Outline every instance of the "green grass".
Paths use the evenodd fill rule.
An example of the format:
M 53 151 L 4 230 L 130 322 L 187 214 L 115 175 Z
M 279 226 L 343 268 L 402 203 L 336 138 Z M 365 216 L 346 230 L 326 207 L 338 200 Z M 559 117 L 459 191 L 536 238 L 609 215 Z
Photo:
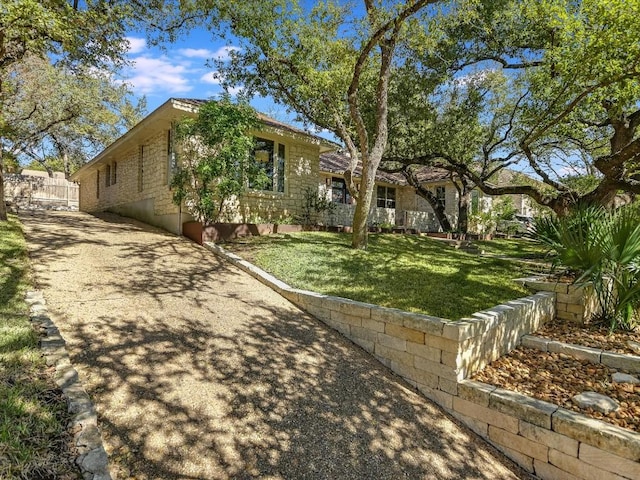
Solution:
M 473 243 L 486 253 L 497 255 L 502 255 L 514 258 L 527 259 L 537 259 L 544 260 L 547 249 L 543 246 L 535 242 L 524 239 L 496 239 L 488 241 L 474 241 Z
M 29 265 L 24 238 L 20 224 L 15 216 L 10 216 L 8 222 L 0 222 L 0 479 L 48 478 L 76 478 L 77 474 L 69 463 L 61 460 L 66 454 L 66 425 L 69 420 L 65 401 L 61 396 L 42 357 L 38 344 L 38 338 L 28 319 L 28 308 L 24 300 L 25 292 L 30 288 Z
M 458 251 L 436 240 L 412 235 L 369 235 L 369 247 L 365 252 L 350 249 L 350 235 L 326 233 L 300 233 L 281 236 L 256 237 L 224 245 L 292 286 L 361 301 L 455 320 L 500 303 L 527 295 L 527 291 L 511 280 L 521 273 L 520 267 L 508 261 Z

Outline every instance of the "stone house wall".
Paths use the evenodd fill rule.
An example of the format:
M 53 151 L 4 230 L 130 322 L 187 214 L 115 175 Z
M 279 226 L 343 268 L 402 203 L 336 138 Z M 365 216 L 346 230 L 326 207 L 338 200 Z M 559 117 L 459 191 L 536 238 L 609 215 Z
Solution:
M 183 206 L 182 210 L 172 202 L 169 173 L 168 136 L 172 119 L 167 117 L 158 119 L 147 128 L 139 129 L 136 134 L 128 137 L 116 148 L 111 149 L 98 164 L 79 173 L 80 191 L 80 210 L 88 212 L 109 211 L 134 218 L 180 234 L 182 222 L 192 219 Z M 302 213 L 305 188 L 313 189 L 317 186 L 320 146 L 297 135 L 286 135 L 268 127 L 255 134 L 285 145 L 285 192 L 248 191 L 241 197 L 228 203 L 226 221 L 246 221 L 257 220 L 271 222 L 294 217 Z M 106 181 L 109 172 L 111 181 Z

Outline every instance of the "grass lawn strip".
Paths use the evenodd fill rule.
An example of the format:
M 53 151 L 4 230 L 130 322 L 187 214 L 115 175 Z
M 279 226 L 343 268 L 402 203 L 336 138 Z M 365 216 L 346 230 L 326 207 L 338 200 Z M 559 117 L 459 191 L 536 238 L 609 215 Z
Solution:
M 79 469 L 75 466 L 73 455 L 69 448 L 71 437 L 66 427 L 70 418 L 65 400 L 53 379 L 53 370 L 45 365 L 38 343 L 38 337 L 29 320 L 28 307 L 24 300 L 26 291 L 31 288 L 29 273 L 29 264 L 21 225 L 15 216 L 10 216 L 8 222 L 0 222 L 0 479 L 46 478 L 71 479 L 81 478 Z
M 547 248 L 528 239 L 495 239 L 486 241 L 473 241 L 472 243 L 487 254 L 500 255 L 506 257 L 525 259 L 530 259 L 545 260 Z
M 295 287 L 369 303 L 456 320 L 473 313 L 530 294 L 523 287 L 513 282 L 523 271 L 523 267 L 502 259 L 481 256 L 456 250 L 436 240 L 414 235 L 370 235 L 368 250 L 362 251 L 350 248 L 351 235 L 320 232 L 306 232 L 293 234 L 253 237 L 226 244 L 225 247 L 244 257 L 281 280 Z

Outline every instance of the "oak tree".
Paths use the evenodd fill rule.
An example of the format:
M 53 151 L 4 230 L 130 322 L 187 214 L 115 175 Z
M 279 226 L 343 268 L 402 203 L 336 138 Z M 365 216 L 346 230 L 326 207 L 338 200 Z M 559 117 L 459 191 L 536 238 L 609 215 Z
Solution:
M 269 2 L 255 1 L 233 2 L 203 1 L 181 1 L 178 13 L 171 7 L 165 12 L 162 30 L 170 40 L 196 25 L 206 26 L 215 35 L 230 34 L 239 41 L 239 49 L 232 51 L 231 62 L 214 62 L 218 76 L 225 85 L 241 85 L 249 92 L 271 96 L 276 102 L 286 105 L 307 123 L 328 130 L 342 140 L 352 160 L 344 175 L 349 189 L 356 200 L 352 244 L 353 248 L 367 248 L 367 222 L 374 189 L 376 171 L 387 145 L 388 133 L 388 96 L 394 70 L 401 61 L 397 54 L 409 37 L 410 33 L 438 0 L 410 0 L 391 2 L 365 0 L 359 5 L 331 0 L 310 5 L 306 2 L 279 0 Z M 353 175 L 359 162 L 363 168 L 359 184 Z
M 432 120 L 437 98 L 429 93 L 422 97 L 421 108 L 400 108 L 399 114 L 412 113 L 403 120 L 410 124 L 422 113 L 431 129 L 398 133 L 416 141 L 404 142 L 403 148 L 387 154 L 389 159 L 408 164 L 442 165 L 469 179 L 488 195 L 525 194 L 563 216 L 578 203 L 612 204 L 618 192 L 640 194 L 640 2 L 592 0 L 577 2 L 565 0 L 546 0 L 542 2 L 508 1 L 462 4 L 458 10 L 449 11 L 438 21 L 439 43 L 426 46 L 417 39 L 413 48 L 415 61 L 410 65 L 417 84 L 435 71 L 445 72 L 449 83 L 466 82 L 465 98 L 478 97 L 479 101 L 460 124 L 461 131 L 470 133 L 467 159 L 451 153 L 451 132 L 434 136 L 440 140 L 434 145 L 432 134 L 438 127 Z M 514 168 L 529 174 L 508 185 L 498 185 L 494 180 L 498 172 L 507 168 Z M 590 177 L 590 188 L 576 188 L 575 175 Z M 469 81 L 474 78 L 500 81 Z

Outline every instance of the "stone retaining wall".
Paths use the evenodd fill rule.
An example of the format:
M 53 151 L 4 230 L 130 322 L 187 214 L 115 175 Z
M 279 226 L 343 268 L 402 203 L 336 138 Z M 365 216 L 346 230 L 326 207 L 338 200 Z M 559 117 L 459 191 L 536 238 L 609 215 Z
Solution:
M 464 380 L 458 383 L 458 395 L 454 397 L 452 414 L 494 445 L 526 470 L 545 480 L 603 480 L 640 479 L 640 434 L 635 433 L 540 400 L 475 381 Z
M 542 292 L 479 312 L 456 322 L 292 288 L 269 274 L 214 244 L 208 243 L 206 247 L 225 258 L 278 292 L 293 303 L 338 331 L 375 356 L 378 360 L 490 442 L 524 468 L 543 479 L 591 480 L 607 478 L 614 479 L 640 479 L 640 435 L 523 395 L 465 379 L 492 361 L 516 347 L 524 336 L 538 329 L 541 324 L 555 317 L 556 292 Z
M 528 278 L 516 279 L 527 287 L 535 291 L 547 291 L 556 293 L 556 314 L 557 318 L 574 322 L 579 324 L 583 324 L 589 321 L 599 308 L 596 295 L 591 287 L 583 287 L 561 282 L 550 281 L 542 277 L 530 277 Z

